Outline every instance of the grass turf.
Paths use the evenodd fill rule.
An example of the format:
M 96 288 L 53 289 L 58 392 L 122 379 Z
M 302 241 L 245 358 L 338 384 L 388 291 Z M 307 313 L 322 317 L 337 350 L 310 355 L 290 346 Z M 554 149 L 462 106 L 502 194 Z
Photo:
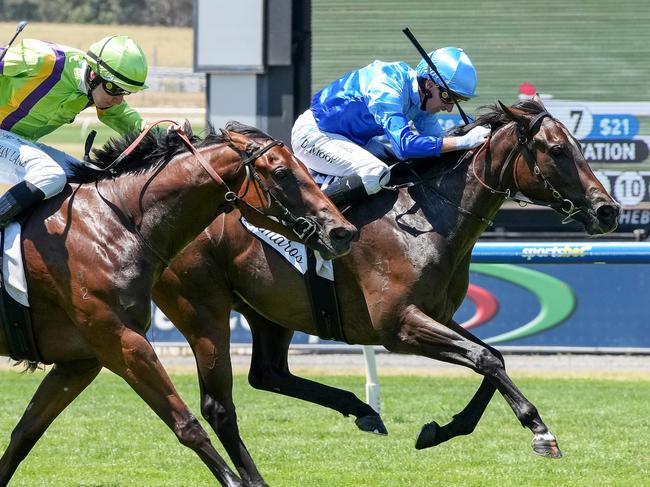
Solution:
M 510 486 L 533 485 L 589 486 L 598 485 L 649 485 L 650 441 L 647 405 L 650 401 L 650 381 L 620 380 L 520 378 L 517 382 L 558 437 L 565 456 L 561 461 L 535 457 L 530 447 L 531 433 L 521 427 L 501 397 L 494 398 L 475 433 L 428 450 L 416 451 L 413 444 L 421 425 L 432 420 L 446 422 L 466 404 L 478 385 L 479 378 L 388 376 L 382 378 L 383 417 L 390 433 L 386 438 L 358 432 L 351 418 L 342 418 L 338 413 L 303 402 L 250 389 L 243 375 L 236 375 L 235 396 L 242 434 L 265 479 L 273 486 L 474 486 L 491 485 Z M 59 417 L 16 473 L 11 487 L 28 486 L 208 486 L 216 483 L 192 451 L 182 447 L 162 423 L 120 379 L 105 372 Z M 6 447 L 8 436 L 44 373 L 25 375 L 12 372 L 0 372 L 0 396 L 4 398 L 0 426 L 2 447 Z M 199 415 L 196 380 L 192 374 L 175 374 L 172 379 L 194 412 Z M 363 396 L 363 379 L 358 376 L 311 376 Z M 219 452 L 225 453 L 211 433 Z

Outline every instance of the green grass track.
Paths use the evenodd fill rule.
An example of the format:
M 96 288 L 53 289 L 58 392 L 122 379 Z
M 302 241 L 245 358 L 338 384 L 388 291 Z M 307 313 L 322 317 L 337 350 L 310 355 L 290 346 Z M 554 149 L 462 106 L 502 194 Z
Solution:
M 390 433 L 387 438 L 358 432 L 351 419 L 314 405 L 250 389 L 243 375 L 236 375 L 235 396 L 242 434 L 269 485 L 298 487 L 389 486 L 636 486 L 649 485 L 650 457 L 650 381 L 631 380 L 548 379 L 523 377 L 516 381 L 557 435 L 565 457 L 556 461 L 534 456 L 530 447 L 531 433 L 522 429 L 502 398 L 496 396 L 474 434 L 428 450 L 416 451 L 413 444 L 421 425 L 429 421 L 446 422 L 465 405 L 479 384 L 479 378 L 388 376 L 382 378 L 383 417 Z M 119 378 L 104 372 L 76 402 L 57 420 L 20 467 L 10 485 L 14 487 L 205 486 L 217 484 L 194 454 L 181 446 L 163 424 Z M 12 429 L 44 373 L 0 372 L 0 396 L 3 400 L 0 422 L 0 442 L 4 450 Z M 175 374 L 173 380 L 195 414 L 199 415 L 197 382 L 192 374 Z M 363 396 L 363 379 L 358 376 L 311 376 Z

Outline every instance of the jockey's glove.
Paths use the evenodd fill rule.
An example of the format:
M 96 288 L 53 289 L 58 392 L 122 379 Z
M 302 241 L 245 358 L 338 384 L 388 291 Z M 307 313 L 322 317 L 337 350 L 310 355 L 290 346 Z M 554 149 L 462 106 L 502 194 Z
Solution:
M 491 131 L 488 127 L 478 126 L 472 129 L 466 134 L 462 136 L 456 138 L 456 147 L 458 150 L 469 149 L 481 145 L 485 143 Z

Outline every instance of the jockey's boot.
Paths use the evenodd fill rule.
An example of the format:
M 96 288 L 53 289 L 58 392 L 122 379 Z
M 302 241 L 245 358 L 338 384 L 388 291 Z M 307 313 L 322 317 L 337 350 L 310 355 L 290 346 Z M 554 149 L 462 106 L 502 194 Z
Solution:
M 360 200 L 369 195 L 368 194 L 359 175 L 341 176 L 331 184 L 326 187 L 323 191 L 337 207 L 347 206 Z
M 24 211 L 31 208 L 44 199 L 45 196 L 42 190 L 27 181 L 22 181 L 12 187 L 0 197 L 0 229 L 3 228 L 13 220 L 18 215 Z

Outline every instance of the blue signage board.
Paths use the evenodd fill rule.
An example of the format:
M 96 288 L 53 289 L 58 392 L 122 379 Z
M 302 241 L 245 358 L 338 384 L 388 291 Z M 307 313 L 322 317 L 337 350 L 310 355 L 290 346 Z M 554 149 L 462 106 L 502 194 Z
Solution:
M 592 128 L 586 139 L 631 139 L 638 134 L 639 128 L 639 121 L 635 116 L 622 114 L 594 114 L 592 117 Z

